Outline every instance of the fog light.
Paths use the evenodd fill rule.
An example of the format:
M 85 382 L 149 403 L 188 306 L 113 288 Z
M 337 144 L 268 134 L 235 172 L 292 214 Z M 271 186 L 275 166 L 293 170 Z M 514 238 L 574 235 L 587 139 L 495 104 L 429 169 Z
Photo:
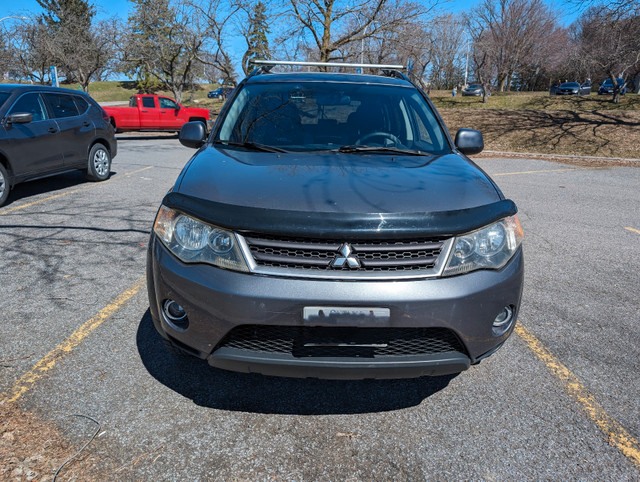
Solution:
M 165 317 L 165 321 L 173 328 L 180 330 L 185 330 L 188 326 L 188 320 L 187 315 L 183 307 L 173 300 L 168 299 L 164 301 L 163 308 L 163 313 Z
M 493 329 L 494 335 L 498 336 L 504 334 L 510 327 L 513 320 L 513 307 L 510 305 L 504 307 L 502 311 L 497 315 L 493 323 Z

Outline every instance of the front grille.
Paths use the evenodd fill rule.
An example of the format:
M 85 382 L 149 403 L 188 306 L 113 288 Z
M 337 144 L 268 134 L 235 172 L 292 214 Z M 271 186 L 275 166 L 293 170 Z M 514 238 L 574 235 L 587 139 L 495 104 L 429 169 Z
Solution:
M 364 241 L 348 242 L 337 240 L 325 240 L 298 238 L 278 238 L 266 236 L 244 235 L 245 239 L 251 254 L 258 267 L 321 272 L 380 273 L 396 273 L 432 270 L 436 265 L 446 240 L 439 238 L 403 241 Z M 343 257 L 346 251 L 351 262 L 336 263 L 337 258 Z
M 235 328 L 223 339 L 218 348 L 226 347 L 256 352 L 291 354 L 296 357 L 358 357 L 371 358 L 389 356 L 428 355 L 452 352 L 466 353 L 462 344 L 456 335 L 451 330 L 443 328 L 373 328 L 351 327 L 315 327 L 252 325 L 243 325 Z

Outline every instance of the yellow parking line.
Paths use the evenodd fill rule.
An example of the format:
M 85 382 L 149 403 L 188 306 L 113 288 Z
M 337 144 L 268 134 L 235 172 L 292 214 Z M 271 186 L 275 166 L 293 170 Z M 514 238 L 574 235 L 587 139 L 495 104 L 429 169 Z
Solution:
M 78 328 L 65 340 L 34 365 L 30 370 L 17 380 L 9 390 L 0 395 L 0 402 L 5 402 L 9 403 L 17 400 L 26 392 L 41 378 L 50 370 L 54 367 L 58 360 L 62 359 L 66 355 L 120 308 L 144 286 L 145 282 L 145 277 L 143 276 L 131 287 L 122 293 L 93 317 Z
M 640 467 L 640 444 L 614 419 L 604 409 L 587 390 L 586 388 L 574 374 L 540 342 L 541 341 L 520 323 L 515 326 L 515 332 L 528 346 L 534 353 L 564 385 L 570 396 L 578 402 L 587 413 L 589 417 L 602 431 L 607 436 L 609 444 L 617 448 L 636 465 Z
M 633 232 L 637 234 L 640 234 L 640 230 L 630 227 L 625 227 L 625 229 L 631 232 Z
M 67 191 L 41 199 L 25 204 L 4 210 L 0 212 L 0 216 L 4 215 L 23 209 L 48 201 L 94 187 L 102 185 L 111 181 L 121 179 L 152 168 L 154 166 L 148 166 L 143 168 L 136 170 L 118 177 L 112 178 L 105 182 L 99 183 L 93 183 L 73 190 Z
M 525 171 L 513 172 L 501 173 L 491 174 L 492 177 L 501 176 L 515 175 L 528 174 L 542 173 L 563 172 L 575 171 L 584 170 L 594 170 L 594 168 L 566 168 L 562 169 L 540 170 Z

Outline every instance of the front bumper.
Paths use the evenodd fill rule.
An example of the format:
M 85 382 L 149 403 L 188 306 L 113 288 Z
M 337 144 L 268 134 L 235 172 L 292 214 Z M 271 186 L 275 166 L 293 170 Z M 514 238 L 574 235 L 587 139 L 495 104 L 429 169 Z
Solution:
M 230 370 L 284 376 L 344 379 L 381 378 L 399 378 L 457 373 L 464 370 L 498 348 L 511 333 L 513 326 L 499 336 L 494 336 L 492 322 L 505 306 L 513 306 L 515 321 L 520 303 L 524 272 L 522 250 L 500 271 L 478 271 L 457 277 L 400 281 L 343 281 L 285 278 L 233 272 L 202 264 L 185 264 L 172 255 L 152 233 L 148 254 L 147 275 L 151 315 L 159 333 L 179 347 L 217 367 Z M 434 354 L 374 357 L 295 356 L 288 353 L 270 353 L 225 347 L 219 345 L 228 333 L 236 327 L 250 325 L 264 325 L 302 327 L 310 325 L 303 317 L 303 309 L 308 306 L 368 307 L 389 308 L 390 317 L 375 324 L 375 328 L 445 328 L 454 333 L 461 342 L 463 350 Z M 162 313 L 162 303 L 168 299 L 176 300 L 185 310 L 189 320 L 188 329 L 176 329 Z M 344 326 L 368 326 L 353 322 L 345 322 Z M 314 322 L 312 326 L 328 326 L 328 322 Z

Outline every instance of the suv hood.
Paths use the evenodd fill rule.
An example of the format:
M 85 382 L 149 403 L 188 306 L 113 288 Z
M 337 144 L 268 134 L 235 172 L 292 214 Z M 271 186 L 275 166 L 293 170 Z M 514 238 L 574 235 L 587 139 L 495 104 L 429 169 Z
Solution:
M 208 146 L 199 151 L 185 167 L 173 191 L 196 199 L 240 207 L 313 213 L 402 213 L 456 211 L 490 204 L 504 199 L 487 175 L 471 162 L 456 154 L 433 157 L 363 153 L 347 154 L 322 152 L 314 153 L 268 153 L 219 148 Z

